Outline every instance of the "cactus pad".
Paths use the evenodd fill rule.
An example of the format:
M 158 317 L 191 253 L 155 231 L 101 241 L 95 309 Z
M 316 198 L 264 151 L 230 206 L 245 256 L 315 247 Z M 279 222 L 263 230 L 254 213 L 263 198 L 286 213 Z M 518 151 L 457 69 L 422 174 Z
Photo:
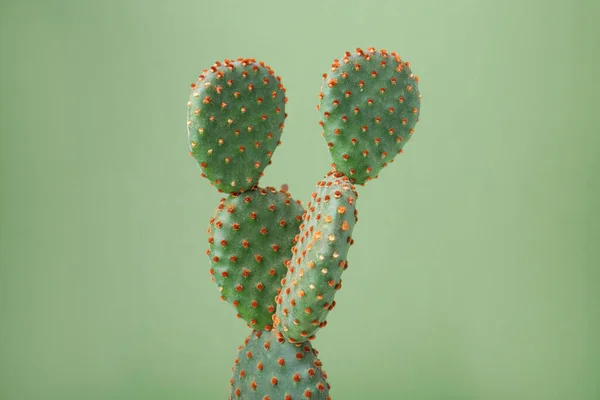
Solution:
M 282 283 L 283 287 L 276 299 L 278 303 L 276 313 L 273 317 L 275 328 L 279 331 L 291 342 L 303 342 L 314 338 L 314 333 L 320 328 L 325 326 L 327 314 L 335 306 L 334 295 L 341 287 L 341 275 L 348 266 L 346 258 L 349 248 L 353 242 L 351 235 L 357 219 L 357 212 L 355 206 L 357 195 L 354 187 L 344 175 L 339 172 L 329 172 L 323 181 L 317 183 L 317 191 L 312 194 L 312 201 L 307 204 L 307 212 L 302 223 L 297 243 L 292 250 L 293 256 L 291 264 Z
M 218 190 L 227 193 L 242 192 L 256 186 L 279 143 L 286 116 L 285 111 L 285 89 L 271 68 L 263 63 L 258 63 L 253 59 L 239 59 L 235 61 L 216 62 L 210 69 L 203 71 L 197 83 L 193 83 L 190 98 L 188 102 L 187 122 L 190 153 L 200 165 L 203 176 L 209 179 Z
M 211 261 L 210 273 L 221 291 L 221 298 L 233 304 L 238 310 L 238 316 L 243 318 L 252 329 L 270 329 L 276 305 L 274 299 L 281 287 L 280 280 L 285 276 L 289 262 L 292 256 L 291 249 L 295 243 L 304 210 L 298 201 L 293 200 L 285 187 L 279 191 L 271 187 L 253 189 L 242 194 L 232 194 L 221 200 L 215 215 L 210 221 L 208 254 Z
M 281 335 L 274 332 L 254 331 L 246 339 L 243 345 L 239 347 L 239 352 L 234 365 L 229 400 L 330 400 L 329 391 L 329 385 L 326 381 L 326 373 L 321 369 L 322 365 L 317 356 L 318 352 L 308 343 L 297 345 L 288 343 Z
M 335 60 L 329 74 L 325 74 L 318 108 L 321 114 L 320 124 L 324 129 L 323 135 L 327 141 L 335 169 L 345 174 L 353 183 L 362 184 L 377 176 L 381 169 L 393 160 L 410 138 L 419 119 L 420 107 L 420 95 L 418 87 L 418 78 L 411 72 L 408 62 L 402 61 L 399 55 L 371 48 L 365 52 L 358 48 L 355 53 L 346 52 L 341 61 Z

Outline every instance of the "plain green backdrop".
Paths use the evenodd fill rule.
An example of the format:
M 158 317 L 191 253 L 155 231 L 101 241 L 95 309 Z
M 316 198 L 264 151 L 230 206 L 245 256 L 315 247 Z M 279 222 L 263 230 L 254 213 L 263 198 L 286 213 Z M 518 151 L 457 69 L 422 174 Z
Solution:
M 338 305 L 314 343 L 329 375 L 333 399 L 488 400 L 600 400 L 600 260 L 598 63 L 600 6 L 597 1 L 486 0 L 368 1 L 67 1 L 3 0 L 0 11 L 0 400 L 49 400 L 226 399 L 236 350 L 249 332 L 209 279 L 205 229 L 220 196 L 201 176 L 199 168 L 187 154 L 186 105 L 190 86 L 202 69 L 223 58 L 254 57 L 270 63 L 287 88 L 289 116 L 280 146 L 261 183 L 276 186 L 288 182 L 292 196 L 305 202 L 331 162 L 319 128 L 316 107 L 322 74 L 343 51 L 372 46 L 401 53 L 419 76 L 423 95 L 421 121 L 403 156 L 360 190 L 360 217 Z

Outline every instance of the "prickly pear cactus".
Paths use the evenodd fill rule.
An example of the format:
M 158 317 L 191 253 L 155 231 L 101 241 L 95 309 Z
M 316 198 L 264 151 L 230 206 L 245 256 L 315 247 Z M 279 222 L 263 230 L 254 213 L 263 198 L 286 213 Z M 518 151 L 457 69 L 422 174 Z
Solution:
M 421 96 L 417 85 L 418 79 L 396 53 L 372 49 L 346 52 L 341 60 L 335 60 L 329 74 L 325 74 L 318 107 L 321 114 L 321 124 L 333 161 L 333 168 L 317 186 L 305 211 L 300 203 L 291 198 L 285 184 L 279 191 L 271 187 L 259 188 L 259 181 L 280 140 L 285 118 L 285 88 L 269 66 L 248 58 L 218 62 L 202 72 L 192 89 L 188 103 L 187 124 L 190 153 L 200 165 L 203 174 L 218 191 L 228 193 L 220 202 L 208 230 L 210 272 L 221 293 L 221 299 L 232 303 L 238 314 L 253 331 L 239 349 L 231 381 L 230 400 L 330 400 L 328 383 L 320 361 L 310 342 L 327 323 L 327 315 L 336 306 L 335 295 L 342 285 L 342 274 L 348 267 L 347 255 L 353 240 L 351 236 L 357 220 L 356 202 L 358 197 L 354 184 L 362 184 L 378 176 L 379 171 L 393 160 L 410 138 L 419 119 Z
M 300 230 L 298 241 L 292 250 L 294 256 L 287 274 L 282 282 L 283 286 L 281 292 L 277 298 L 278 307 L 274 317 L 275 327 L 291 342 L 301 342 L 314 338 L 314 333 L 320 328 L 325 326 L 327 314 L 335 305 L 335 294 L 342 284 L 341 275 L 348 265 L 347 258 L 348 251 L 353 242 L 351 236 L 354 226 L 357 221 L 356 200 L 358 196 L 354 187 L 346 176 L 339 172 L 329 172 L 324 179 L 317 184 L 317 191 L 313 193 L 311 202 L 307 204 L 307 212 Z
M 370 48 L 367 52 L 357 48 L 355 53 L 346 52 L 341 61 L 335 59 L 330 73 L 325 74 L 318 107 L 321 114 L 321 124 L 335 168 L 349 177 L 352 182 L 362 184 L 371 179 L 376 177 L 380 170 L 393 160 L 410 138 L 419 119 L 420 107 L 420 95 L 417 83 L 418 79 L 411 71 L 408 62 L 403 62 L 398 54 Z
M 326 374 L 322 369 L 322 364 L 317 356 L 318 352 L 308 343 L 297 345 L 291 344 L 274 332 L 253 331 L 246 339 L 243 345 L 239 347 L 239 352 L 234 364 L 229 400 L 299 400 L 303 399 L 320 400 L 330 400 L 329 391 L 329 385 L 326 380 Z
M 253 189 L 241 194 L 231 194 L 220 202 L 215 215 L 210 221 L 208 254 L 211 261 L 210 272 L 219 288 L 223 299 L 233 304 L 238 309 L 238 317 L 242 317 L 252 329 L 271 329 L 272 320 L 271 316 L 275 311 L 276 304 L 274 299 L 280 289 L 280 281 L 286 273 L 288 264 L 292 256 L 291 249 L 294 244 L 304 210 L 298 201 L 293 200 L 285 187 L 279 191 L 271 187 Z
M 215 64 L 201 74 L 197 82 L 192 84 L 192 90 L 188 104 L 187 122 L 190 153 L 199 164 L 205 177 L 209 179 L 216 188 L 227 193 L 242 192 L 256 185 L 279 143 L 286 116 L 285 111 L 285 89 L 272 69 L 263 63 L 258 63 L 253 59 L 239 59 L 235 61 L 227 60 Z

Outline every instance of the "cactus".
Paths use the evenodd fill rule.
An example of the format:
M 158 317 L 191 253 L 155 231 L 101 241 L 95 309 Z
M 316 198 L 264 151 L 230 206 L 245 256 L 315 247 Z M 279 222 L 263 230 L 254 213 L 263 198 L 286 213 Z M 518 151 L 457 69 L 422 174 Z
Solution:
M 408 62 L 403 62 L 396 53 L 388 54 L 385 50 L 377 51 L 371 47 L 366 53 L 359 49 L 353 54 L 346 52 L 341 62 L 335 59 L 329 74 L 325 74 L 318 108 L 321 114 L 321 125 L 336 169 L 349 177 L 353 183 L 362 184 L 378 175 L 380 170 L 393 160 L 410 138 L 419 117 L 420 96 L 417 84 L 418 78 L 411 71 Z
M 256 186 L 275 149 L 279 144 L 286 116 L 285 111 L 285 89 L 272 69 L 263 63 L 258 63 L 253 59 L 239 59 L 234 61 L 217 62 L 199 76 L 198 82 L 192 84 L 192 90 L 188 104 L 188 137 L 191 155 L 195 158 L 203 171 L 202 175 L 210 180 L 219 190 L 227 193 L 242 192 Z
M 328 313 L 335 307 L 335 295 L 342 285 L 341 275 L 348 267 L 347 255 L 353 240 L 351 236 L 357 220 L 355 184 L 365 185 L 393 160 L 410 138 L 419 119 L 421 96 L 418 87 L 418 79 L 396 53 L 372 49 L 346 52 L 341 61 L 335 60 L 329 74 L 324 74 L 317 108 L 321 114 L 320 124 L 332 158 L 332 168 L 318 184 L 305 210 L 287 191 L 287 184 L 278 189 L 258 186 L 262 175 L 280 141 L 285 119 L 285 89 L 270 67 L 253 59 L 218 62 L 202 73 L 192 89 L 188 103 L 187 122 L 190 153 L 200 165 L 203 174 L 218 191 L 228 193 L 221 200 L 208 229 L 210 275 L 221 291 L 221 299 L 231 302 L 252 332 L 239 351 L 233 370 L 229 400 L 292 400 L 307 399 L 330 400 L 329 387 L 316 352 L 311 344 L 318 330 L 326 325 Z
M 300 228 L 299 239 L 292 251 L 294 256 L 286 277 L 282 281 L 283 287 L 277 299 L 278 306 L 274 319 L 276 327 L 291 342 L 300 342 L 314 338 L 314 333 L 320 328 L 325 326 L 327 313 L 335 306 L 334 294 L 342 285 L 341 275 L 348 266 L 346 255 L 353 242 L 351 236 L 354 226 L 357 221 L 356 200 L 358 196 L 354 187 L 346 176 L 339 172 L 329 172 L 325 178 L 317 184 L 317 191 L 312 194 L 312 201 L 307 204 L 308 211 Z
M 281 335 L 271 331 L 253 331 L 245 340 L 244 345 L 240 346 L 238 354 L 233 367 L 233 376 L 230 381 L 231 389 L 229 400 L 274 400 L 278 399 L 285 400 L 307 399 L 316 400 L 330 400 L 329 393 L 330 387 L 326 380 L 327 376 L 322 369 L 322 364 L 318 357 L 318 353 L 309 343 L 305 343 L 296 345 L 288 343 Z
M 286 273 L 286 266 L 291 257 L 291 249 L 294 244 L 304 210 L 300 203 L 293 200 L 285 187 L 279 191 L 271 187 L 253 189 L 242 194 L 231 194 L 220 202 L 215 215 L 210 222 L 208 242 L 210 246 L 208 252 L 211 262 L 210 272 L 221 291 L 222 299 L 233 303 L 242 318 L 254 329 L 271 329 L 271 316 L 275 311 L 276 305 L 274 299 L 279 289 L 279 282 Z

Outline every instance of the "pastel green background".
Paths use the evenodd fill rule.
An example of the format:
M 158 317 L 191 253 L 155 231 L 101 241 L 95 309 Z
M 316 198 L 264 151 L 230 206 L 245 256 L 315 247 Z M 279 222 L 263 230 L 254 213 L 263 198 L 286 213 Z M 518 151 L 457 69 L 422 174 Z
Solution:
M 423 95 L 421 121 L 403 155 L 360 191 L 360 218 L 337 306 L 314 343 L 329 375 L 333 399 L 488 400 L 591 400 L 600 398 L 600 251 L 598 49 L 600 7 L 597 1 L 486 0 L 370 1 L 78 1 L 4 0 L 0 6 L 0 390 L 1 400 L 227 399 L 231 365 L 248 330 L 209 280 L 205 230 L 220 196 L 200 175 L 199 169 L 187 153 L 186 106 L 190 83 L 214 60 L 242 56 L 265 60 L 281 76 L 290 100 L 282 147 L 278 148 L 262 182 L 269 185 L 289 184 L 292 195 L 305 202 L 330 163 L 315 109 L 322 73 L 347 49 L 374 46 L 401 53 L 419 76 Z

